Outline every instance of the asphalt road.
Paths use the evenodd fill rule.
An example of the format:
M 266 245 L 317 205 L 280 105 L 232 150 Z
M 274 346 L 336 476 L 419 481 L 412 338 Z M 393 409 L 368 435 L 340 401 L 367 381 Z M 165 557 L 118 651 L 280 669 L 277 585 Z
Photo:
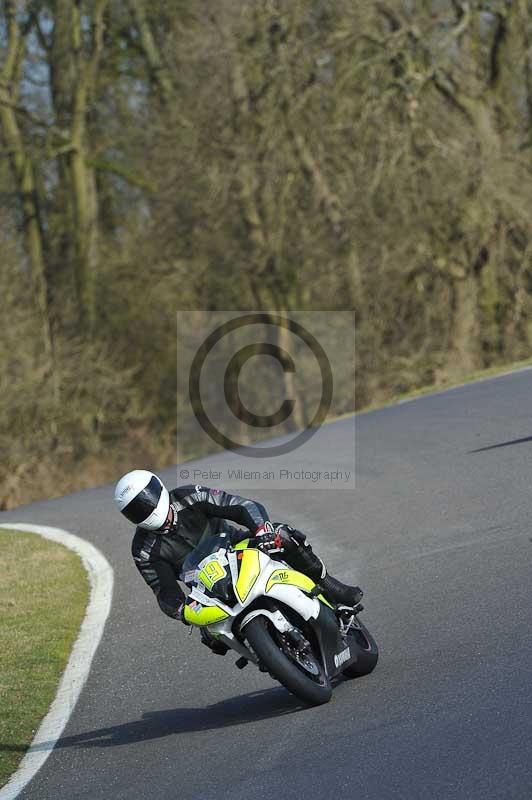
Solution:
M 131 529 L 114 511 L 110 486 L 2 513 L 0 519 L 61 526 L 94 542 L 114 565 L 116 582 L 113 608 L 86 687 L 58 746 L 21 797 L 25 800 L 68 800 L 83 798 L 114 800 L 228 798 L 347 798 L 530 799 L 532 795 L 532 530 L 532 371 L 523 371 L 357 417 L 357 489 L 259 493 L 275 518 L 288 520 L 307 532 L 335 575 L 360 581 L 367 595 L 364 619 L 380 644 L 381 658 L 372 676 L 338 685 L 329 705 L 307 710 L 268 677 L 249 667 L 241 672 L 235 669 L 233 656 L 212 656 L 187 629 L 162 616 L 128 555 Z M 325 441 L 341 467 L 346 430 L 353 418 L 329 424 L 315 441 L 317 463 Z M 176 469 L 162 473 L 169 483 L 175 483 Z

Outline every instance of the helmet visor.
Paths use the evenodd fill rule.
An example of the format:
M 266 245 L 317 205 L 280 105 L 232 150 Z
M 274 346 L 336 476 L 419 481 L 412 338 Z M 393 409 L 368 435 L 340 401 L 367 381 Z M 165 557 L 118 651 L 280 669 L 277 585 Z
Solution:
M 122 514 L 131 522 L 138 525 L 148 518 L 157 507 L 163 488 L 162 484 L 156 476 L 153 476 L 147 486 L 139 492 L 133 500 L 122 509 Z

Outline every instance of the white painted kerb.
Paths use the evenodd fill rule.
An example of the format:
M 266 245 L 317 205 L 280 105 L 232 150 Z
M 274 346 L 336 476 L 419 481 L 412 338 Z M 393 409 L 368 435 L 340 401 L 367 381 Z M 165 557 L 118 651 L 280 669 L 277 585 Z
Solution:
M 9 781 L 0 791 L 0 800 L 14 800 L 43 765 L 60 737 L 74 708 L 88 676 L 92 660 L 98 647 L 111 606 L 114 574 L 109 562 L 97 548 L 88 542 L 64 530 L 52 527 L 23 523 L 1 523 L 1 528 L 32 532 L 68 547 L 79 555 L 88 574 L 90 586 L 90 595 L 85 616 L 53 702 L 19 767 Z

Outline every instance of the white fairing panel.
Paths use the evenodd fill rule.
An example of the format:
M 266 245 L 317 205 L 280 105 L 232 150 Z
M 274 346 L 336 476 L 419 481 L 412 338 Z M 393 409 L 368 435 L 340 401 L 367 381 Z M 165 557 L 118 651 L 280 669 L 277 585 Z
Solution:
M 240 628 L 242 629 L 253 619 L 259 616 L 263 616 L 269 619 L 277 629 L 282 633 L 293 630 L 293 626 L 290 623 L 280 611 L 272 611 L 265 609 L 255 609 L 245 616 L 240 624 Z
M 266 596 L 277 599 L 296 611 L 306 622 L 311 618 L 317 618 L 320 610 L 320 603 L 316 598 L 312 598 L 296 587 L 289 585 L 285 585 L 275 584 L 268 592 Z

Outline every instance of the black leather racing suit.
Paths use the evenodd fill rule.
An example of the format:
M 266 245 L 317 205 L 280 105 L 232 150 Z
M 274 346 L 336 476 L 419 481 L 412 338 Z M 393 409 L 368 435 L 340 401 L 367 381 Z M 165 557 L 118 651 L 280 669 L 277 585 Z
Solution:
M 161 610 L 170 617 L 177 618 L 178 609 L 184 599 L 184 595 L 177 581 L 183 563 L 188 553 L 194 549 L 205 532 L 215 534 L 228 525 L 223 522 L 227 520 L 249 529 L 252 534 L 269 518 L 265 508 L 261 504 L 218 489 L 212 489 L 202 486 L 186 485 L 170 491 L 170 502 L 176 512 L 174 525 L 167 531 L 159 533 L 137 527 L 132 544 L 132 554 L 136 565 L 145 581 L 155 594 Z
M 185 596 L 177 581 L 184 561 L 189 552 L 195 548 L 203 534 L 216 534 L 222 529 L 232 529 L 227 521 L 236 523 L 248 529 L 253 536 L 269 519 L 266 509 L 260 503 L 217 489 L 212 489 L 202 486 L 187 485 L 173 490 L 170 494 L 170 502 L 175 512 L 174 524 L 170 529 L 159 532 L 148 531 L 138 526 L 133 539 L 132 555 L 143 578 L 155 594 L 161 610 L 170 617 L 180 619 L 179 610 Z M 322 561 L 313 551 L 304 534 L 289 526 L 281 525 L 277 530 L 284 528 L 282 548 L 267 552 L 274 559 L 280 558 L 291 566 L 315 580 L 319 580 L 322 587 L 336 594 L 336 600 L 348 599 L 354 606 L 355 590 L 342 584 L 327 574 Z

